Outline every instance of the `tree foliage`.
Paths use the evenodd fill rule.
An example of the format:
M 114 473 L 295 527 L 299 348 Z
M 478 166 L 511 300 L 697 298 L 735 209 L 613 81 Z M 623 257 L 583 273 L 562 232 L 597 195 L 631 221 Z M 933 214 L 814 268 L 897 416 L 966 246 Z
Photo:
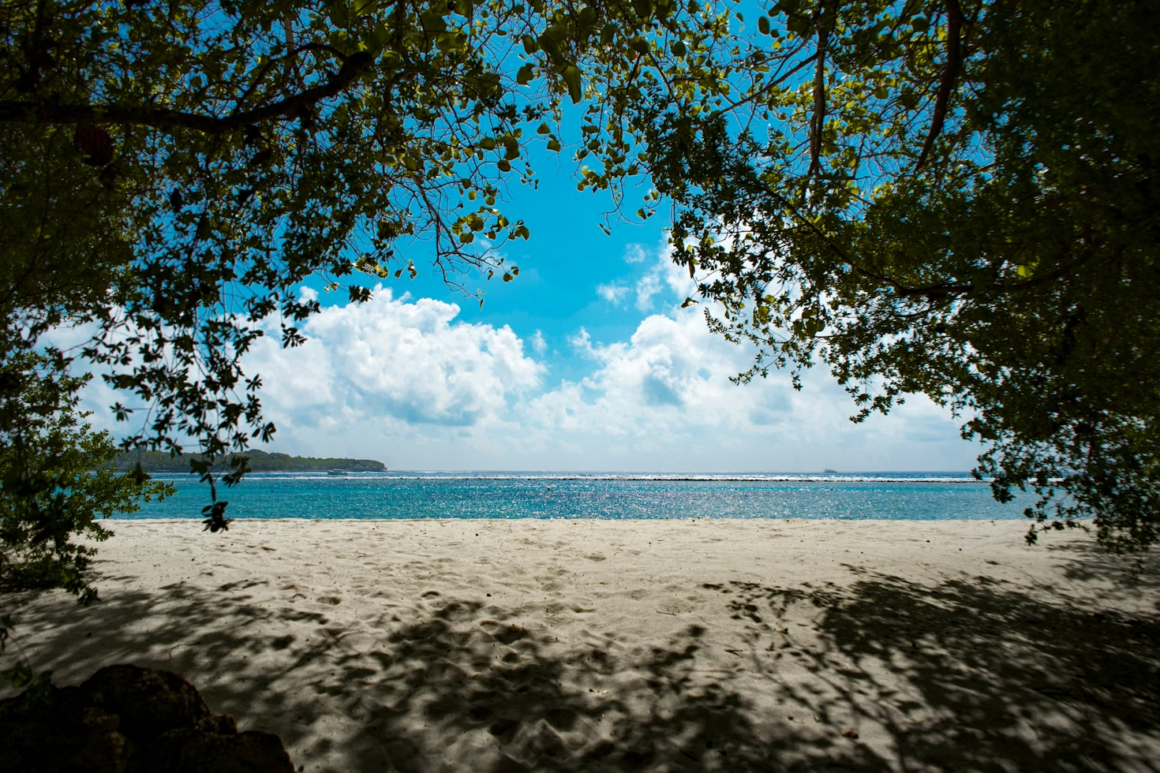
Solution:
M 525 151 L 535 141 L 561 153 L 565 146 L 559 127 L 564 104 L 586 101 L 582 143 L 575 153 L 583 186 L 612 191 L 615 206 L 623 179 L 640 173 L 628 108 L 643 98 L 674 59 L 701 57 L 728 31 L 727 14 L 684 9 L 670 0 L 604 0 L 580 6 L 561 0 L 194 0 L 0 0 L 0 261 L 5 363 L 42 362 L 45 333 L 63 326 L 84 326 L 92 338 L 78 350 L 48 352 L 55 377 L 42 382 L 52 395 L 29 414 L 35 423 L 76 422 L 67 372 L 100 372 L 112 388 L 132 397 L 113 409 L 132 428 L 123 445 L 180 454 L 192 443 L 191 465 L 211 485 L 206 528 L 226 528 L 225 503 L 217 499 L 215 478 L 233 485 L 245 474 L 248 442 L 269 440 L 276 429 L 262 415 L 260 374 L 244 374 L 241 359 L 273 320 L 286 347 L 304 341 L 298 327 L 320 304 L 298 294 L 304 279 L 320 276 L 356 303 L 370 299 L 369 283 L 416 275 L 415 244 L 429 253 L 445 281 L 463 290 L 472 272 L 509 281 L 519 274 L 493 249 L 530 232 L 499 209 L 506 183 L 536 184 Z M 683 75 L 711 97 L 717 75 L 694 62 Z M 2 395 L 15 406 L 29 398 L 13 381 Z M 79 431 L 60 436 L 82 446 L 86 435 Z
M 715 16 L 691 14 L 668 0 L 596 3 L 488 1 L 308 0 L 197 2 L 53 0 L 3 0 L 0 12 L 6 54 L 0 61 L 0 123 L 6 127 L 0 211 L 9 227 L 1 245 L 12 269 L 10 307 L 35 334 L 64 320 L 93 322 L 99 329 L 83 355 L 89 364 L 113 369 L 108 382 L 148 406 L 137 440 L 178 452 L 182 438 L 195 439 L 210 460 L 275 431 L 261 416 L 259 377 L 246 378 L 238 363 L 271 317 L 280 321 L 285 346 L 303 341 L 296 326 L 319 306 L 298 297 L 305 277 L 323 275 L 357 302 L 370 298 L 366 280 L 386 280 L 419 270 L 400 250 L 428 239 L 436 270 L 455 287 L 470 270 L 510 280 L 519 273 L 489 248 L 530 234 L 498 209 L 506 181 L 535 184 L 525 151 L 531 141 L 562 150 L 558 127 L 562 102 L 590 98 L 579 160 L 598 150 L 600 169 L 582 169 L 583 184 L 615 190 L 624 177 L 639 173 L 623 123 L 625 111 L 665 69 L 686 29 L 704 29 L 702 49 L 726 31 Z M 69 266 L 94 266 L 94 274 L 75 276 Z M 692 73 L 711 94 L 714 77 Z M 132 408 L 118 405 L 119 416 L 129 419 Z
M 205 0 L 0 0 L 0 253 L 5 362 L 44 355 L 43 334 L 60 324 L 87 325 L 93 339 L 78 352 L 51 354 L 63 369 L 98 370 L 133 402 L 115 409 L 136 431 L 125 443 L 178 453 L 196 443 L 196 467 L 213 485 L 213 465 L 228 458 L 227 485 L 244 475 L 247 443 L 275 432 L 262 415 L 259 374 L 244 374 L 240 360 L 273 319 L 287 347 L 303 341 L 298 327 L 319 305 L 297 294 L 303 279 L 318 275 L 357 303 L 370 298 L 368 283 L 415 275 L 417 243 L 449 283 L 463 289 L 473 272 L 509 280 L 519 273 L 491 248 L 530 234 L 500 209 L 507 183 L 536 184 L 526 149 L 538 141 L 576 161 L 580 189 L 607 190 L 618 207 L 625 180 L 646 173 L 674 203 L 675 258 L 697 276 L 715 330 L 759 347 L 752 375 L 825 363 L 854 396 L 861 418 L 921 392 L 965 416 L 964 433 L 987 444 L 977 470 L 1003 500 L 1027 485 L 1042 495 L 1030 515 L 1064 525 L 1093 514 L 1103 543 L 1116 548 L 1146 546 L 1156 537 L 1155 275 L 1157 48 L 1149 34 L 1159 12 L 1147 3 L 1080 0 L 1064 15 L 1043 0 L 779 1 L 748 20 L 737 4 L 666 0 L 438 0 Z M 560 125 L 568 103 L 580 103 L 580 140 L 569 144 Z M 209 526 L 224 527 L 224 507 L 213 502 Z
M 246 452 L 248 466 L 252 472 L 293 472 L 312 471 L 379 472 L 386 471 L 386 465 L 376 460 L 344 458 L 319 458 L 292 456 L 284 453 L 269 453 L 254 448 Z M 111 464 L 116 471 L 127 472 L 135 470 L 138 465 L 146 472 L 161 472 L 180 473 L 189 471 L 190 459 L 185 456 L 174 457 L 165 452 L 149 451 L 137 451 L 118 455 Z
M 97 521 L 117 513 L 133 513 L 142 501 L 171 494 L 170 487 L 148 480 L 139 472 L 121 475 L 98 467 L 114 458 L 117 449 L 106 432 L 93 433 L 76 410 L 77 392 L 87 378 L 67 375 L 65 359 L 56 350 L 43 353 L 22 353 L 6 357 L 0 367 L 0 456 L 0 589 L 62 587 L 88 602 L 96 597 L 96 591 L 87 583 L 86 572 L 95 548 L 71 541 L 76 535 L 100 542 L 110 535 Z
M 985 443 L 976 471 L 1004 502 L 1028 487 L 1039 495 L 1026 512 L 1043 528 L 1070 526 L 1092 517 L 1102 544 L 1113 549 L 1140 549 L 1155 542 L 1160 521 L 1160 402 L 1159 180 L 1160 140 L 1152 125 L 1160 107 L 1160 49 L 1152 32 L 1160 21 L 1160 5 L 1112 0 L 1081 0 L 1064 8 L 1046 1 L 925 0 L 905 3 L 781 0 L 757 24 L 761 34 L 751 43 L 766 59 L 764 71 L 726 106 L 701 114 L 657 102 L 647 120 L 656 185 L 678 203 L 673 234 L 677 260 L 699 277 L 699 296 L 717 302 L 709 324 L 730 340 L 752 342 L 759 351 L 743 381 L 781 366 L 799 370 L 824 362 L 855 399 L 858 422 L 874 411 L 886 412 L 908 393 L 922 393 L 964 417 L 963 435 Z

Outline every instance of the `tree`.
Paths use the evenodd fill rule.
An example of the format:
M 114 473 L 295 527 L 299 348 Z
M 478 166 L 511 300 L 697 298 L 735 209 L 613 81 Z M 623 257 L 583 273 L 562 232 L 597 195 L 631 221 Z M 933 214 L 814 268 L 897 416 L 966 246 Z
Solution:
M 0 382 L 4 387 L 0 401 L 0 589 L 50 587 L 61 587 L 78 595 L 84 604 L 96 598 L 96 591 L 87 582 L 86 572 L 95 548 L 70 541 L 77 534 L 100 542 L 111 534 L 97 523 L 97 519 L 138 510 L 140 501 L 169 495 L 171 487 L 144 479 L 138 468 L 136 474 L 116 475 L 109 464 L 117 450 L 107 433 L 93 433 L 76 410 L 77 391 L 88 378 L 67 375 L 64 357 L 52 349 L 44 353 L 23 353 L 7 357 L 0 366 Z
M 302 343 L 298 325 L 320 306 L 297 293 L 302 280 L 317 275 L 358 303 L 371 298 L 367 283 L 419 271 L 403 251 L 428 239 L 436 271 L 461 290 L 472 271 L 509 281 L 519 274 L 490 247 L 530 235 L 526 226 L 497 208 L 506 182 L 536 183 L 524 151 L 534 140 L 561 152 L 561 102 L 589 100 L 577 163 L 590 155 L 598 167 L 581 169 L 582 185 L 617 192 L 622 180 L 642 171 L 635 156 L 630 106 L 667 79 L 663 72 L 675 58 L 685 61 L 680 79 L 701 84 L 689 100 L 712 98 L 721 76 L 694 61 L 727 33 L 726 13 L 680 8 L 671 0 L 608 0 L 579 6 L 565 0 L 210 0 L 190 2 L 151 0 L 0 0 L 0 165 L 1 314 L 6 326 L 0 356 L 19 373 L 44 373 L 34 402 L 25 377 L 0 383 L 0 398 L 39 428 L 20 441 L 43 456 L 70 448 L 69 475 L 104 456 L 106 439 L 81 429 L 73 395 L 80 382 L 67 373 L 100 371 L 112 387 L 135 396 L 141 406 L 114 405 L 117 417 L 136 426 L 122 445 L 183 453 L 183 443 L 199 446 L 191 464 L 211 486 L 206 526 L 215 532 L 228 524 L 214 481 L 232 485 L 247 472 L 244 453 L 251 439 L 270 440 L 276 428 L 261 415 L 260 374 L 245 375 L 240 361 L 270 318 L 280 321 L 283 346 Z M 74 512 L 73 528 L 88 528 L 88 513 L 129 508 L 127 497 L 153 491 L 140 480 L 136 489 L 103 489 L 105 501 Z M 67 325 L 86 325 L 92 339 L 77 352 L 45 349 L 44 333 Z M 25 493 L 29 502 L 56 492 L 55 478 L 39 476 Z M 27 515 L 14 515 L 13 538 L 28 539 Z M 0 453 L 17 447 L 12 434 L 0 438 Z
M 756 24 L 763 37 L 750 43 L 766 63 L 746 87 L 718 109 L 700 113 L 658 101 L 642 113 L 657 187 L 677 203 L 672 236 L 677 260 L 699 278 L 699 297 L 719 304 L 705 311 L 712 327 L 728 339 L 756 344 L 756 361 L 741 382 L 783 366 L 799 372 L 817 362 L 827 365 L 858 406 L 855 422 L 888 409 L 911 393 L 922 393 L 964 418 L 963 435 L 985 443 L 974 475 L 990 479 L 995 498 L 1009 502 L 1016 490 L 1033 489 L 1031 542 L 1040 528 L 1075 526 L 1091 516 L 1101 543 L 1114 550 L 1139 550 L 1155 543 L 1160 522 L 1160 330 L 1160 179 L 1160 139 L 1151 125 L 1160 108 L 1160 48 L 1151 32 L 1160 21 L 1160 5 L 1112 0 L 1080 0 L 1064 9 L 1045 1 L 916 0 L 908 3 L 781 0 Z

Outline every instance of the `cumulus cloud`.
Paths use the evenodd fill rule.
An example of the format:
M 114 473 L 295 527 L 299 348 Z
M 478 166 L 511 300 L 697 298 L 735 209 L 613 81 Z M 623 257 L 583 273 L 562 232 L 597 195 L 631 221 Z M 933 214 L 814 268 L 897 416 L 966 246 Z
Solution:
M 619 468 L 706 470 L 737 469 L 759 470 L 846 469 L 966 469 L 975 451 L 957 438 L 957 422 L 924 398 L 914 398 L 888 418 L 874 418 L 859 427 L 848 421 L 854 405 L 824 372 L 807 372 L 803 391 L 794 391 L 785 372 L 741 387 L 728 380 L 749 366 L 749 352 L 709 333 L 699 314 L 685 312 L 673 316 L 653 315 L 642 321 L 629 341 L 600 344 L 583 329 L 572 341 L 573 348 L 598 363 L 590 375 L 576 382 L 566 382 L 531 399 L 525 414 L 525 439 L 546 447 L 551 437 L 568 437 L 569 447 L 556 449 L 577 458 L 605 459 Z
M 282 349 L 275 334 L 260 341 L 245 359 L 246 372 L 262 374 L 265 412 L 279 427 L 273 449 L 301 454 L 374 458 L 403 469 L 532 469 L 697 471 L 748 471 L 968 469 L 977 449 L 958 438 L 958 422 L 924 398 L 912 398 L 888 418 L 874 417 L 861 426 L 848 422 L 853 403 L 823 370 L 806 372 L 803 391 L 794 391 L 785 372 L 739 387 L 728 380 L 749 366 L 751 353 L 710 333 L 697 309 L 677 309 L 688 288 L 688 276 L 668 269 L 657 254 L 644 275 L 655 278 L 649 297 L 667 312 L 646 316 L 626 340 L 597 341 L 582 327 L 567 341 L 575 362 L 571 378 L 548 383 L 543 357 L 549 348 L 540 330 L 524 340 L 508 327 L 462 322 L 457 305 L 429 299 L 396 298 L 382 287 L 368 304 L 326 307 L 302 326 L 308 343 L 294 349 Z M 107 406 L 117 397 L 102 384 L 91 396 Z
M 466 426 L 496 421 L 506 409 L 508 396 L 539 388 L 543 366 L 524 354 L 523 343 L 510 328 L 455 322 L 459 306 L 430 299 L 394 299 L 390 291 L 379 287 L 371 302 L 325 308 L 307 322 L 303 329 L 309 340 L 302 346 L 286 352 L 270 335 L 245 358 L 246 369 L 264 374 L 266 399 L 282 411 L 299 413 L 322 407 L 342 406 L 344 410 L 374 418 L 389 417 L 417 424 L 441 424 Z

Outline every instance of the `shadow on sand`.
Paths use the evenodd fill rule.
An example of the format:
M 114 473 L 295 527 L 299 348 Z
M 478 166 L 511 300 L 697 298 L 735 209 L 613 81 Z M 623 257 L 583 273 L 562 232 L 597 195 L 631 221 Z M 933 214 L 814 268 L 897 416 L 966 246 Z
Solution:
M 546 626 L 531 630 L 510 621 L 529 612 L 428 594 L 424 615 L 404 621 L 387 605 L 357 633 L 331 623 L 324 613 L 258 605 L 243 585 L 208 591 L 177 584 L 155 594 L 122 592 L 92 611 L 34 602 L 20 612 L 20 626 L 52 634 L 38 637 L 37 664 L 59 670 L 78 660 L 99 664 L 124 661 L 185 672 L 216 710 L 237 713 L 246 724 L 277 733 L 306 770 L 648 771 L 1156 771 L 1160 709 L 1160 629 L 1155 619 L 1133 619 L 1045 601 L 1014 585 L 978 578 L 921 584 L 864 572 L 847 586 L 779 588 L 735 581 L 712 585 L 741 645 L 719 656 L 712 630 L 689 624 L 667 641 L 635 646 L 559 644 Z M 159 625 L 147 634 L 125 635 L 146 614 Z M 846 727 L 859 728 L 858 740 L 841 735 Z

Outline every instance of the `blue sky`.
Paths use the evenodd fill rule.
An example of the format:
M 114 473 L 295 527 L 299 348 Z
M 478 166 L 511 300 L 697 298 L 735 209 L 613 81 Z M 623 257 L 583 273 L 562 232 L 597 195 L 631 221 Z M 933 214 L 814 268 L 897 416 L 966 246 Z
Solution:
M 484 305 L 447 288 L 430 268 L 423 244 L 403 256 L 414 259 L 421 276 L 386 281 L 367 305 L 348 305 L 344 293 L 320 294 L 325 309 L 302 327 L 310 342 L 294 350 L 281 350 L 275 328 L 247 357 L 247 372 L 263 374 L 263 404 L 279 430 L 268 450 L 315 456 L 377 458 L 392 469 L 767 472 L 928 470 L 969 470 L 979 448 L 959 439 L 959 422 L 924 398 L 912 398 L 888 417 L 875 416 L 860 426 L 847 421 L 853 404 L 822 368 L 806 373 L 804 390 L 795 393 L 785 372 L 739 387 L 727 380 L 749 366 L 753 353 L 709 334 L 698 308 L 678 308 L 691 289 L 688 276 L 669 261 L 665 244 L 666 207 L 645 224 L 613 224 L 611 237 L 598 228 L 610 204 L 607 195 L 577 192 L 569 167 L 545 156 L 534 159 L 542 179 L 538 191 L 514 186 L 505 214 L 525 220 L 533 236 L 505 247 L 505 258 L 522 269 L 512 283 L 471 281 L 486 292 Z M 112 420 L 107 407 L 120 398 L 96 380 L 83 398 L 96 426 L 123 432 Z

